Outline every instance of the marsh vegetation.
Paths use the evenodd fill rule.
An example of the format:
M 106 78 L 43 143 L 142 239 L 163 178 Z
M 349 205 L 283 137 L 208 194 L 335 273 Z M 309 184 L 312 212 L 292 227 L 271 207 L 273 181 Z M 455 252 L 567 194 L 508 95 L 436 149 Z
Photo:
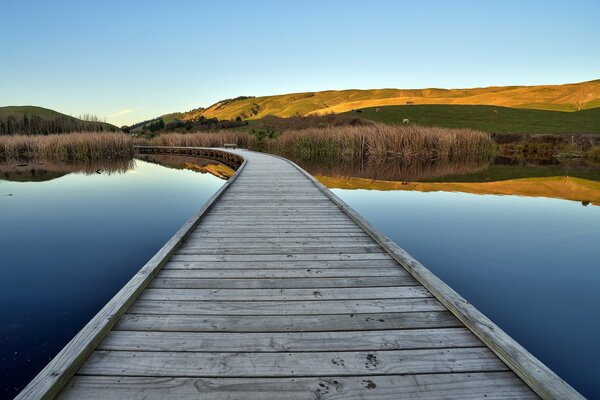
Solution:
M 43 160 L 63 162 L 86 162 L 96 160 L 110 160 L 122 158 L 131 158 L 134 152 L 132 136 L 121 133 L 77 133 L 37 136 L 20 135 L 0 136 L 0 161 L 37 160 Z

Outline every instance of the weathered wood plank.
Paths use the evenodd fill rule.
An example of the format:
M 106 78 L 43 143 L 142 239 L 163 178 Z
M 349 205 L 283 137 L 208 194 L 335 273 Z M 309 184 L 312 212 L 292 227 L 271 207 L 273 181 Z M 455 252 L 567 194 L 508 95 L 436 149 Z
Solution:
M 331 277 L 335 278 L 350 277 L 398 276 L 407 276 L 406 272 L 398 267 L 384 268 L 366 268 L 362 268 L 314 269 L 244 269 L 238 270 L 224 269 L 196 269 L 192 270 L 174 269 L 163 269 L 157 276 L 160 278 L 263 278 L 280 278 Z
M 375 351 L 368 352 L 253 353 L 247 352 L 232 353 L 166 352 L 94 351 L 77 373 L 81 375 L 163 376 L 178 377 L 270 377 L 303 376 L 373 375 L 392 374 L 451 373 L 462 372 L 505 371 L 509 369 L 487 347 L 471 348 Z
M 279 400 L 283 399 L 312 400 L 358 400 L 362 399 L 385 400 L 410 399 L 419 400 L 529 400 L 538 398 L 511 372 L 492 372 L 472 373 L 411 375 L 355 376 L 316 377 L 298 378 L 191 378 L 145 377 L 75 376 L 61 397 L 62 400 L 95 400 L 101 398 L 144 400 L 178 399 L 183 400 L 230 400 L 235 399 L 256 400 Z
M 297 236 L 293 237 L 266 237 L 262 238 L 252 237 L 239 237 L 234 239 L 229 237 L 203 237 L 193 236 L 188 238 L 183 246 L 217 246 L 226 248 L 237 247 L 257 247 L 267 245 L 282 245 L 287 246 L 314 245 L 333 246 L 373 244 L 371 239 L 363 236 L 347 237 L 324 237 L 318 238 L 313 236 L 301 237 Z
M 115 326 L 115 330 L 204 332 L 299 332 L 322 331 L 346 331 L 350 330 L 369 331 L 399 329 L 434 328 L 461 327 L 462 323 L 446 310 L 441 312 L 409 313 L 349 314 L 327 315 L 254 316 L 244 315 L 235 316 L 206 315 L 173 315 L 125 314 Z
M 305 278 L 283 279 L 282 278 L 270 279 L 266 278 L 262 279 L 204 279 L 182 278 L 164 278 L 154 279 L 148 286 L 154 288 L 224 289 L 239 289 L 237 288 L 257 289 L 315 288 L 372 287 L 405 286 L 413 286 L 418 283 L 412 276 L 396 276 L 394 277 L 367 277 L 345 278 Z
M 311 232 L 304 232 L 280 230 L 275 232 L 269 231 L 236 232 L 235 230 L 225 231 L 212 231 L 197 229 L 188 237 L 191 239 L 202 239 L 211 238 L 215 240 L 236 240 L 241 238 L 246 239 L 255 239 L 259 240 L 263 239 L 288 238 L 292 239 L 299 238 L 317 239 L 322 238 L 325 240 L 357 237 L 358 238 L 371 238 L 363 232 L 359 231 L 353 232 L 338 232 L 334 231 L 330 232 L 325 231 Z
M 329 246 L 302 246 L 294 247 L 272 246 L 254 247 L 224 248 L 211 246 L 195 247 L 180 247 L 175 254 L 180 255 L 261 255 L 259 254 L 274 255 L 281 254 L 285 255 L 292 254 L 296 255 L 303 254 L 315 255 L 330 254 L 360 254 L 375 253 L 385 254 L 378 245 L 374 244 L 364 245 L 339 247 Z
M 201 239 L 195 239 L 193 238 L 186 241 L 181 247 L 181 249 L 192 249 L 215 248 L 217 245 L 219 249 L 259 249 L 263 250 L 268 249 L 293 248 L 339 248 L 343 249 L 350 248 L 380 248 L 379 245 L 364 238 L 359 238 L 359 240 L 330 241 L 328 240 L 302 240 L 294 239 L 290 240 L 282 239 L 256 240 L 257 239 L 242 241 L 244 240 L 228 241 L 205 241 Z
M 395 260 L 355 260 L 351 261 L 261 261 L 249 261 L 245 262 L 241 261 L 222 261 L 218 262 L 210 261 L 169 261 L 162 269 L 213 269 L 217 268 L 221 270 L 226 269 L 326 269 L 330 268 L 339 269 L 358 269 L 381 268 L 397 268 L 402 273 L 409 273 L 403 268 L 401 268 Z
M 221 333 L 209 332 L 154 332 L 132 331 L 113 331 L 98 345 L 97 350 L 116 351 L 158 351 L 217 352 L 229 353 L 242 352 L 282 352 L 369 351 L 418 349 L 483 347 L 482 343 L 466 328 L 445 328 L 441 329 L 424 329 L 379 331 L 307 332 L 240 333 L 236 332 Z
M 222 300 L 241 301 L 264 300 L 335 300 L 405 298 L 432 297 L 430 293 L 420 286 L 394 287 L 374 288 L 334 288 L 312 289 L 158 289 L 148 288 L 137 298 L 143 300 L 178 300 L 217 301 Z
M 300 261 L 322 261 L 365 260 L 389 260 L 393 258 L 390 255 L 381 251 L 380 253 L 334 254 L 291 254 L 239 255 L 196 255 L 176 254 L 171 257 L 171 261 L 211 261 L 215 262 L 224 261 L 291 261 L 295 260 Z
M 398 299 L 341 300 L 311 301 L 181 301 L 177 300 L 169 301 L 137 300 L 131 305 L 128 311 L 132 313 L 146 314 L 195 315 L 193 314 L 210 315 L 291 315 L 361 313 L 406 312 L 417 312 L 440 311 L 446 310 L 443 305 L 433 298 L 402 298 Z

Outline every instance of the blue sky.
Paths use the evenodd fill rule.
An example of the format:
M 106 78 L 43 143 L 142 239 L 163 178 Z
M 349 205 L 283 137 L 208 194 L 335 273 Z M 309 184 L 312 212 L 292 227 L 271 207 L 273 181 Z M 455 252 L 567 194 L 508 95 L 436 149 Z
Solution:
M 120 126 L 170 112 L 210 105 L 220 99 L 246 95 L 259 95 L 332 89 L 397 87 L 402 88 L 439 87 L 447 88 L 521 84 L 559 84 L 600 78 L 600 1 L 373 1 L 274 1 L 128 1 L 2 0 L 1 8 L 3 16 L 0 26 L 0 105 L 40 105 L 73 115 L 92 113 Z

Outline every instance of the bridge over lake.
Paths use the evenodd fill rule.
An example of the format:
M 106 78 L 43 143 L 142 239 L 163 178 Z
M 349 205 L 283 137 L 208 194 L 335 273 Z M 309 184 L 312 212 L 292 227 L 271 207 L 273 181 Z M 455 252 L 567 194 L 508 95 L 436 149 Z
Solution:
M 140 147 L 138 152 L 195 155 L 217 159 L 237 167 L 237 172 L 164 246 L 75 337 L 20 394 L 17 399 L 324 399 L 531 399 L 577 399 L 580 395 L 459 295 L 298 166 L 280 157 L 242 150 Z M 94 282 L 82 283 L 94 290 Z

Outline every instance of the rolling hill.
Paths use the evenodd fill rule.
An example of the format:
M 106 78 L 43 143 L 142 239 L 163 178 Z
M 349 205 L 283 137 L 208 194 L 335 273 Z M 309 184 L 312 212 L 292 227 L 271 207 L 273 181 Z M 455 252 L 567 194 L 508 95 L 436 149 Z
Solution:
M 436 126 L 450 128 L 468 128 L 490 132 L 509 133 L 600 133 L 600 107 L 573 112 L 564 112 L 545 110 L 527 109 L 482 105 L 405 105 L 401 106 L 372 107 L 361 109 L 359 114 L 349 112 L 345 114 L 388 124 L 402 124 L 403 119 L 408 119 L 412 123 L 422 126 Z
M 561 111 L 572 111 L 600 107 L 600 80 L 586 82 L 560 85 L 520 86 L 490 87 L 466 89 L 388 89 L 354 90 L 312 92 L 256 97 L 241 97 L 221 101 L 205 109 L 201 108 L 186 112 L 173 114 L 177 118 L 185 120 L 195 119 L 201 117 L 233 120 L 237 118 L 246 119 L 259 119 L 269 115 L 283 117 L 300 116 L 316 114 L 341 113 L 363 108 L 405 105 L 434 104 L 461 105 L 487 105 L 531 109 Z
M 108 123 L 96 121 L 85 121 L 50 109 L 34 106 L 8 106 L 4 107 L 0 107 L 0 135 L 13 134 L 41 134 L 64 133 L 78 131 L 118 131 L 117 127 Z

